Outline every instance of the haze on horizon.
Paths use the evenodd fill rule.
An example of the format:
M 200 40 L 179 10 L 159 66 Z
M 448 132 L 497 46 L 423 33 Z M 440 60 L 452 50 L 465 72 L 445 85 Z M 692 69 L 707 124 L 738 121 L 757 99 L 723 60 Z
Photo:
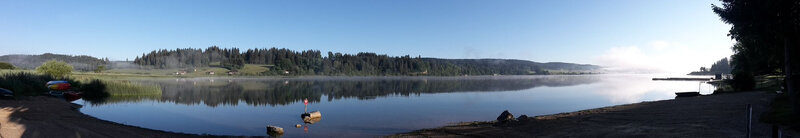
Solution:
M 214 45 L 225 48 L 236 47 L 241 49 L 274 47 L 301 50 L 311 49 L 347 53 L 370 52 L 395 56 L 406 55 L 441 58 L 486 58 L 519 59 L 541 62 L 565 62 L 600 65 L 619 72 L 660 72 L 687 73 L 731 55 L 732 40 L 726 36 L 730 27 L 722 22 L 711 10 L 711 4 L 720 3 L 714 0 L 642 1 L 628 0 L 606 1 L 501 1 L 453 0 L 431 1 L 382 1 L 349 0 L 345 1 L 57 1 L 0 1 L 0 33 L 0 55 L 52 53 L 106 57 L 112 60 L 131 60 L 153 50 L 183 48 L 204 48 Z

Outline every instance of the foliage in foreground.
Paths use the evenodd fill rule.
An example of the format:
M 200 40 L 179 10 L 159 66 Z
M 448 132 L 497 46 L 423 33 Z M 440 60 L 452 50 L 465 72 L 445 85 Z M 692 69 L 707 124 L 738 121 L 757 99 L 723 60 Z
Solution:
M 782 74 L 786 80 L 781 83 L 787 90 L 775 99 L 769 112 L 762 116 L 762 120 L 771 123 L 791 126 L 795 128 L 800 124 L 800 107 L 798 91 L 800 84 L 798 72 L 800 72 L 800 57 L 795 53 L 800 53 L 800 32 L 800 4 L 795 0 L 772 0 L 768 1 L 756 0 L 722 0 L 722 6 L 712 5 L 713 11 L 721 17 L 722 21 L 732 25 L 728 35 L 738 42 L 731 48 L 735 51 L 732 59 L 734 79 L 734 86 L 742 90 L 755 88 L 753 76 Z
M 15 96 L 35 96 L 50 90 L 45 86 L 47 82 L 52 80 L 56 80 L 55 78 L 49 75 L 42 75 L 24 72 L 20 72 L 16 73 L 10 73 L 0 76 L 0 88 L 4 88 L 13 91 Z M 69 81 L 71 83 L 75 81 Z
M 88 101 L 97 100 L 101 100 L 109 96 L 104 83 L 99 80 L 91 80 L 87 83 L 82 83 L 78 81 L 68 78 L 56 78 L 50 75 L 37 74 L 33 73 L 23 72 L 19 72 L 15 73 L 11 73 L 3 74 L 0 78 L 0 88 L 4 88 L 13 91 L 15 96 L 34 96 L 41 95 L 51 90 L 46 87 L 46 82 L 54 80 L 64 80 L 68 82 L 72 86 L 75 91 L 83 92 L 84 96 L 83 97 Z
M 800 3 L 794 0 L 774 0 L 770 1 L 750 0 L 722 0 L 722 6 L 713 5 L 712 7 L 714 12 L 719 15 L 724 22 L 732 25 L 728 35 L 737 42 L 732 48 L 734 52 L 732 60 L 734 79 L 744 86 L 735 86 L 741 89 L 751 89 L 753 76 L 780 74 L 785 74 L 790 71 L 785 70 L 790 69 L 794 72 L 800 71 L 796 61 L 800 60 L 800 56 L 796 56 L 786 53 L 798 53 L 800 42 L 796 38 L 800 37 L 800 12 L 797 12 L 800 7 Z M 798 84 L 788 84 L 794 86 Z M 787 62 L 787 60 L 792 61 L 796 62 Z

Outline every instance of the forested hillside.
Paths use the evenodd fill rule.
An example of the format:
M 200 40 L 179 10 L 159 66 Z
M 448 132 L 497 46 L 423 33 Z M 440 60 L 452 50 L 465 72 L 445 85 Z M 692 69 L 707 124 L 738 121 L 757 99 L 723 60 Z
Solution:
M 690 73 L 689 75 L 705 75 L 724 74 L 730 74 L 732 70 L 732 66 L 731 66 L 729 61 L 727 57 L 726 57 L 712 64 L 710 68 L 702 67 L 701 66 L 700 71 L 695 71 Z
M 74 69 L 84 71 L 90 71 L 95 69 L 99 66 L 105 66 L 109 62 L 108 59 L 101 59 L 89 56 L 83 55 L 76 56 L 56 54 L 48 53 L 40 55 L 6 55 L 0 56 L 0 62 L 7 62 L 12 64 L 18 68 L 27 69 L 33 69 L 39 66 L 45 62 L 49 60 L 57 60 L 65 62 L 73 66 Z
M 264 64 L 270 66 L 272 70 L 262 73 L 266 75 L 276 74 L 295 75 L 435 75 L 439 76 L 450 75 L 490 75 L 494 74 L 513 75 L 540 74 L 548 74 L 547 70 L 558 70 L 585 71 L 599 69 L 599 66 L 567 63 L 540 63 L 522 60 L 488 59 L 443 59 L 403 56 L 395 57 L 370 53 L 347 54 L 327 52 L 327 56 L 323 57 L 321 52 L 316 50 L 296 51 L 275 48 L 265 49 L 249 49 L 241 52 L 238 48 L 223 49 L 213 46 L 204 50 L 191 48 L 170 50 L 165 49 L 153 51 L 135 59 L 133 63 L 156 68 L 190 68 L 197 67 L 218 66 L 234 70 L 240 69 L 246 64 Z

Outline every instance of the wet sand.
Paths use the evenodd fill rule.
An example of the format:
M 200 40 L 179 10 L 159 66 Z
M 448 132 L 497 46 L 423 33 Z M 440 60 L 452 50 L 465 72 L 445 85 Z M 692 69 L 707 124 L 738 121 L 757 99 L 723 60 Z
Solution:
M 707 96 L 681 98 L 670 100 L 636 103 L 565 113 L 524 118 L 512 122 L 501 124 L 494 122 L 471 122 L 461 123 L 456 125 L 430 129 L 419 130 L 407 133 L 394 135 L 389 137 L 616 137 L 742 137 L 746 137 L 747 115 L 746 105 L 751 104 L 753 108 L 753 116 L 752 137 L 772 137 L 771 125 L 759 121 L 761 114 L 766 111 L 775 94 L 763 92 L 740 92 L 742 93 L 722 94 Z M 785 135 L 798 136 L 793 134 L 794 132 L 785 132 Z M 510 111 L 517 118 L 520 114 Z
M 81 137 L 169 137 L 173 138 L 184 137 L 202 137 L 202 135 L 181 134 L 143 128 L 116 123 L 95 118 L 73 109 L 73 105 L 61 99 L 43 96 L 36 97 L 24 97 L 14 100 L 0 100 L 0 137 L 5 138 L 32 137 L 56 137 L 60 138 Z

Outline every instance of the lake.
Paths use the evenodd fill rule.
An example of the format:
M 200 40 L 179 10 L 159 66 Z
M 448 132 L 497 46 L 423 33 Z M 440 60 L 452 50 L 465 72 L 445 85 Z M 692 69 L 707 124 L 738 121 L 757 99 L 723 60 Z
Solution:
M 105 120 L 152 129 L 197 134 L 267 136 L 265 126 L 272 125 L 283 127 L 285 131 L 284 137 L 372 137 L 412 131 L 419 129 L 439 127 L 459 122 L 493 120 L 505 109 L 517 116 L 524 114 L 530 116 L 553 114 L 616 105 L 676 98 L 673 92 L 688 91 L 699 91 L 703 94 L 710 94 L 715 88 L 710 85 L 696 81 L 651 81 L 652 77 L 683 77 L 672 75 L 644 75 L 605 74 L 599 75 L 493 76 L 429 77 L 312 77 L 290 78 L 200 78 L 178 79 L 130 80 L 135 83 L 145 85 L 158 85 L 161 89 L 161 95 L 141 95 L 112 97 L 105 101 L 95 103 L 79 100 L 74 102 L 85 105 L 80 112 Z M 300 116 L 305 110 L 304 99 L 309 99 L 308 111 L 321 111 L 322 119 L 312 124 L 304 124 Z M 295 128 L 295 124 L 303 124 L 302 128 Z

